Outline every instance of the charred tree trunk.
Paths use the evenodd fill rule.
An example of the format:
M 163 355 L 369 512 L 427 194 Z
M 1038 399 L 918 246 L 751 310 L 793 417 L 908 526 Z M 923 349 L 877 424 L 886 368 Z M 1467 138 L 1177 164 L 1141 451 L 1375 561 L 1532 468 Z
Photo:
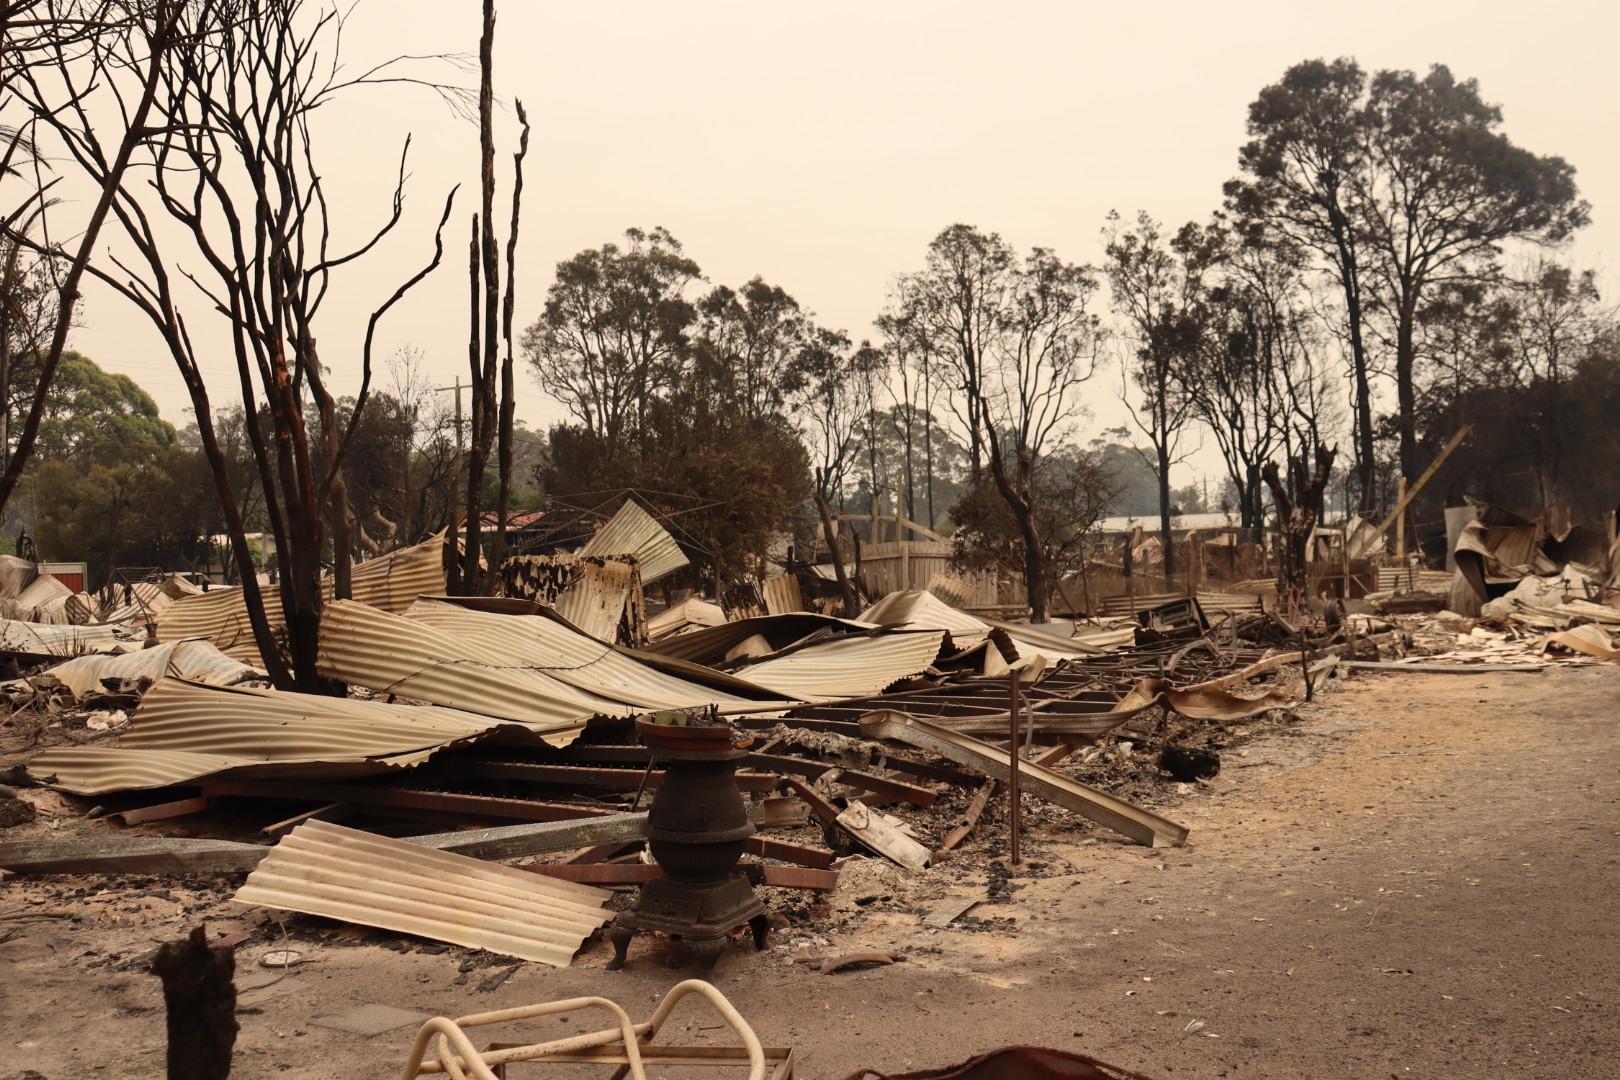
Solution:
M 1005 459 L 993 439 L 989 439 L 992 475 L 998 490 L 1017 523 L 1024 550 L 1024 575 L 1032 625 L 1049 622 L 1049 590 L 1045 556 L 1035 521 L 1031 497 L 1033 462 L 1028 451 L 1020 452 L 1016 463 L 1017 479 L 1008 476 Z
M 1175 569 L 1171 523 L 1171 500 L 1169 475 L 1170 461 L 1170 448 L 1167 434 L 1162 434 L 1156 442 L 1158 461 L 1158 486 L 1160 513 L 1160 534 L 1163 551 L 1163 575 L 1168 580 L 1172 577 Z
M 930 394 L 925 399 L 924 443 L 925 459 L 925 491 L 928 520 L 928 526 L 932 531 L 937 525 L 934 502 L 934 457 L 933 450 L 931 404 Z
M 1336 205 L 1330 211 L 1330 224 L 1335 242 L 1337 270 L 1346 305 L 1347 328 L 1350 341 L 1356 418 L 1356 462 L 1360 491 L 1360 508 L 1364 513 L 1373 510 L 1376 504 L 1376 469 L 1372 417 L 1372 397 L 1369 366 L 1363 328 L 1364 316 L 1360 288 L 1359 263 L 1349 221 Z
M 235 567 L 243 592 L 243 601 L 261 662 L 273 685 L 279 689 L 293 689 L 294 677 L 283 657 L 280 644 L 268 620 L 251 550 L 247 543 L 245 523 L 229 479 L 230 473 L 214 427 L 211 403 L 200 372 L 178 340 L 171 337 L 170 347 L 180 369 L 191 399 L 201 444 L 218 497 Z M 249 415 L 246 421 L 262 477 L 268 477 L 267 451 L 257 427 L 257 416 Z M 267 509 L 275 505 L 268 489 L 266 499 Z M 281 527 L 273 520 L 279 540 Z
M 530 129 L 521 100 L 516 102 L 516 112 L 522 127 L 519 149 L 514 155 L 514 181 L 510 230 L 506 248 L 506 279 L 502 315 L 502 332 L 506 351 L 501 366 L 499 448 L 499 484 L 497 532 L 494 550 L 494 569 L 491 580 L 497 582 L 508 551 L 508 519 L 510 511 L 513 459 L 513 430 L 515 405 L 514 353 L 512 328 L 514 315 L 515 263 L 523 182 L 522 164 L 527 151 Z
M 481 229 L 479 238 L 482 267 L 483 309 L 482 362 L 473 376 L 479 388 L 482 414 L 479 426 L 477 472 L 480 482 L 500 427 L 500 406 L 497 383 L 499 367 L 500 285 L 497 242 L 494 229 L 493 55 L 496 18 L 493 0 L 483 0 L 483 28 L 480 45 L 481 74 L 479 100 L 480 128 Z M 499 582 L 499 568 L 496 564 L 486 580 L 477 580 L 468 593 L 475 594 L 487 591 Z
M 208 944 L 204 927 L 199 926 L 185 939 L 160 946 L 153 961 L 152 970 L 162 981 L 167 1015 L 167 1075 L 170 1080 L 225 1080 L 230 1072 L 234 1043 L 238 1030 L 234 976 L 234 950 Z
M 1416 435 L 1416 403 L 1414 378 L 1415 356 L 1415 297 L 1409 300 L 1402 299 L 1397 318 L 1396 353 L 1396 378 L 1398 413 L 1400 475 L 1411 480 L 1419 474 Z
M 480 592 L 481 526 L 481 494 L 485 457 L 479 450 L 483 443 L 482 422 L 483 402 L 480 301 L 480 217 L 473 214 L 469 255 L 470 304 L 469 359 L 472 385 L 469 415 L 470 427 L 466 478 L 467 484 L 460 584 L 462 595 L 476 595 Z
M 843 602 L 846 617 L 852 617 L 860 611 L 860 598 L 846 571 L 838 540 L 838 534 L 829 503 L 823 491 L 825 476 L 818 473 L 814 495 L 821 521 L 824 539 L 833 560 L 835 576 Z
M 1315 456 L 1314 473 L 1303 455 L 1290 458 L 1288 479 L 1285 485 L 1276 462 L 1266 462 L 1261 473 L 1271 493 L 1277 509 L 1278 527 L 1278 593 L 1280 603 L 1286 599 L 1297 610 L 1304 605 L 1308 587 L 1306 555 L 1307 544 L 1317 522 L 1316 512 L 1329 478 L 1336 449 L 1319 446 Z

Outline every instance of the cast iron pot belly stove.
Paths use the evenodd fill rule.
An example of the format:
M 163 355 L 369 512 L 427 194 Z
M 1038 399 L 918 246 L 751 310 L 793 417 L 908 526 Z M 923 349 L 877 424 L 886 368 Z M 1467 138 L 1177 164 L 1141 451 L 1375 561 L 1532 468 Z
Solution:
M 764 949 L 769 929 L 768 914 L 743 871 L 737 868 L 747 838 L 755 832 L 734 775 L 736 764 L 746 753 L 731 746 L 731 729 L 722 725 L 684 727 L 637 721 L 638 733 L 666 772 L 650 807 L 646 832 L 651 852 L 663 875 L 641 886 L 634 907 L 616 916 L 609 935 L 616 953 L 608 969 L 622 968 L 631 939 L 639 929 L 677 936 L 688 956 L 706 970 L 714 966 L 731 930 L 748 922 L 756 949 Z

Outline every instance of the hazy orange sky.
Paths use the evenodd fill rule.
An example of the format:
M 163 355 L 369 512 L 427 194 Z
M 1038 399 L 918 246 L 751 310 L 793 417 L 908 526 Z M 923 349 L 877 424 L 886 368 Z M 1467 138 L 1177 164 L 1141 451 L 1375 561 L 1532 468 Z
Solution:
M 1447 63 L 1505 109 L 1505 129 L 1521 146 L 1569 158 L 1595 214 L 1571 255 L 1612 282 L 1620 196 L 1620 86 L 1614 56 L 1620 21 L 1612 4 L 1371 2 L 1346 6 L 1287 3 L 828 2 L 797 4 L 713 2 L 507 3 L 501 4 L 495 82 L 501 99 L 522 98 L 534 123 L 519 257 L 518 323 L 537 315 L 557 261 L 617 237 L 629 225 L 668 227 L 714 283 L 739 284 L 756 273 L 786 288 L 825 323 L 867 336 L 893 274 L 918 267 L 929 238 L 957 220 L 997 231 L 1021 249 L 1039 243 L 1074 261 L 1098 261 L 1104 214 L 1145 208 L 1170 224 L 1209 214 L 1234 166 L 1248 101 L 1295 60 L 1352 54 L 1368 69 Z M 322 118 L 320 154 L 340 237 L 357 238 L 383 218 L 401 139 L 414 132 L 406 221 L 387 247 L 339 280 L 319 326 L 320 351 L 345 393 L 354 389 L 367 315 L 431 251 L 431 230 L 449 186 L 464 182 L 444 266 L 381 326 L 377 356 L 414 343 L 440 382 L 466 376 L 466 228 L 476 200 L 477 131 L 424 92 L 400 86 L 356 90 Z M 476 0 L 365 0 L 352 14 L 343 42 L 352 69 L 395 54 L 477 50 L 480 6 Z M 92 287 L 73 346 L 146 386 L 171 422 L 187 423 L 188 398 L 156 335 L 115 297 Z M 1090 431 L 1122 422 L 1114 370 L 1092 383 Z M 504 230 L 515 122 L 509 108 L 500 116 L 497 205 Z M 561 412 L 523 371 L 517 416 L 540 427 Z M 210 360 L 218 404 L 230 403 L 230 365 Z M 1194 460 L 1200 471 L 1218 467 L 1208 448 Z

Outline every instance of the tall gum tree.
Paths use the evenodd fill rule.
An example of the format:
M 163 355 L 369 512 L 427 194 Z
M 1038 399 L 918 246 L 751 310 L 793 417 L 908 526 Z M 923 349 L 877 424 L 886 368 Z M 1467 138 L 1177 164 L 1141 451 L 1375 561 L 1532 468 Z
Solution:
M 1361 105 L 1366 86 L 1366 74 L 1352 58 L 1308 60 L 1290 67 L 1278 82 L 1263 88 L 1248 108 L 1247 129 L 1249 139 L 1238 152 L 1241 175 L 1224 185 L 1228 207 L 1238 220 L 1276 231 L 1315 256 L 1337 287 L 1341 301 L 1353 386 L 1356 462 L 1361 510 L 1373 510 L 1376 496 L 1372 384 L 1373 368 L 1368 346 L 1369 271 L 1365 237 L 1356 220 L 1355 203 L 1368 168 Z
M 1367 167 L 1355 175 L 1355 213 L 1374 259 L 1395 344 L 1394 371 L 1397 392 L 1400 466 L 1404 476 L 1415 477 L 1422 464 L 1417 460 L 1415 368 L 1419 338 L 1418 314 L 1426 292 L 1446 282 L 1496 274 L 1494 263 L 1504 242 L 1514 240 L 1546 245 L 1562 241 L 1589 221 L 1590 207 L 1578 194 L 1572 165 L 1558 156 L 1540 156 L 1515 145 L 1500 129 L 1501 108 L 1483 101 L 1476 80 L 1457 80 L 1445 65 L 1435 65 L 1422 77 L 1410 71 L 1381 71 L 1372 79 L 1361 115 Z

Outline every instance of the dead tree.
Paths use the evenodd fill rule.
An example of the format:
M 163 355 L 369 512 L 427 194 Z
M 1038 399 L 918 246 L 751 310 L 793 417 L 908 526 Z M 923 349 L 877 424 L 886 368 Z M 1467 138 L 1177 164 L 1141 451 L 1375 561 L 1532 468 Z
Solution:
M 110 212 L 122 228 L 125 249 L 109 256 L 111 267 L 87 269 L 143 312 L 157 329 L 187 384 L 203 450 L 213 475 L 259 654 L 276 686 L 312 691 L 333 689 L 316 671 L 315 657 L 323 605 L 322 556 L 331 539 L 336 596 L 347 595 L 350 537 L 342 461 L 370 393 L 373 334 L 381 317 L 437 265 L 443 252 L 437 233 L 433 258 L 385 297 L 371 315 L 360 351 L 361 383 L 347 424 L 340 423 L 316 337 L 317 319 L 334 272 L 372 252 L 403 218 L 404 150 L 386 218 L 362 244 L 340 253 L 329 249 L 331 220 L 308 117 L 347 86 L 404 80 L 389 63 L 344 80 L 336 56 L 341 19 L 330 9 L 306 15 L 302 0 L 270 0 L 245 7 L 218 0 L 152 7 L 179 20 L 156 70 L 150 121 L 138 126 L 139 185 L 114 176 L 101 122 L 92 124 L 85 98 L 95 69 L 61 68 L 64 97 L 41 99 L 41 113 L 78 168 L 110 194 Z M 235 363 L 246 430 L 277 558 L 284 627 L 269 624 L 233 483 L 213 425 L 214 411 L 176 279 L 181 277 L 223 321 L 214 325 Z M 130 96 L 120 78 L 142 67 L 154 31 L 145 13 L 109 43 L 116 62 L 106 66 L 105 83 L 116 99 Z M 425 83 L 455 104 L 459 92 L 443 84 Z M 305 423 L 309 405 L 321 430 L 313 438 Z M 450 192 L 439 224 L 442 232 L 455 192 Z M 155 225 L 161 215 L 179 228 Z
M 522 128 L 518 150 L 513 154 L 514 184 L 511 205 L 511 223 L 507 240 L 505 266 L 506 274 L 505 293 L 502 306 L 502 334 L 505 353 L 501 364 L 500 423 L 498 438 L 498 471 L 499 475 L 497 531 L 493 562 L 497 571 L 506 558 L 508 542 L 507 535 L 511 493 L 513 460 L 513 432 L 515 408 L 515 388 L 513 331 L 516 258 L 523 179 L 522 166 L 528 148 L 530 128 L 521 100 L 515 103 L 517 116 Z
M 1262 476 L 1271 492 L 1276 507 L 1278 527 L 1278 587 L 1279 609 L 1286 605 L 1297 611 L 1303 607 L 1308 589 L 1306 554 L 1309 541 L 1317 522 L 1317 510 L 1330 476 L 1336 449 L 1318 445 L 1313 470 L 1302 455 L 1288 458 L 1289 476 L 1285 485 L 1276 461 L 1269 461 L 1262 467 Z
M 839 541 L 839 531 L 825 493 L 826 474 L 818 469 L 814 491 L 814 497 L 821 522 L 824 540 L 832 557 L 835 577 L 843 603 L 843 611 L 846 617 L 854 617 L 861 609 L 861 603 L 857 588 L 848 573 Z M 717 596 L 719 592 L 719 583 L 717 574 Z
M 513 288 L 522 183 L 522 163 L 527 150 L 529 126 L 520 102 L 516 111 L 523 126 L 519 149 L 514 156 L 515 174 L 507 252 L 507 290 L 503 305 L 494 220 L 493 49 L 496 20 L 494 0 L 484 0 L 480 58 L 481 79 L 478 99 L 481 212 L 474 216 L 469 258 L 471 321 L 469 336 L 469 371 L 472 384 L 469 451 L 467 457 L 465 511 L 460 569 L 450 582 L 452 591 L 471 595 L 494 590 L 500 581 L 499 561 L 504 558 L 512 457 L 512 417 L 515 409 L 512 342 Z M 495 562 L 486 582 L 480 575 L 484 474 L 498 435 L 498 487 Z M 504 361 L 499 357 L 502 340 L 507 348 Z
M 0 206 L 0 226 L 11 241 L 7 255 L 4 306 L 10 310 L 19 253 L 40 243 L 31 239 L 36 228 L 50 236 L 47 215 L 59 177 L 46 178 L 51 147 L 42 152 L 39 139 L 58 122 L 58 111 L 81 109 L 83 96 L 112 75 L 110 64 L 122 61 L 116 46 L 136 36 L 145 52 L 124 74 L 139 81 L 118 98 L 128 122 L 100 161 L 99 193 L 88 218 L 80 227 L 56 230 L 76 237 L 71 247 L 58 247 L 49 270 L 57 297 L 47 345 L 36 349 L 37 385 L 14 452 L 7 456 L 0 474 L 0 513 L 6 505 L 30 459 L 90 260 L 137 150 L 151 133 L 153 106 L 179 17 L 178 3 L 156 2 L 142 19 L 108 0 L 0 0 L 0 117 L 0 176 L 6 180 L 7 198 Z M 0 356 L 0 387 L 11 373 L 10 327 L 0 334 L 6 353 Z M 0 420 L 0 455 L 8 434 Z
M 786 381 L 805 442 L 811 454 L 815 480 L 814 496 L 847 616 L 852 616 L 860 610 L 859 586 L 847 575 L 832 505 L 841 501 L 847 473 L 858 451 L 857 438 L 868 409 L 870 383 L 864 378 L 864 368 L 880 362 L 877 352 L 868 345 L 852 351 L 849 339 L 841 332 L 818 328 L 808 338 L 791 363 Z

